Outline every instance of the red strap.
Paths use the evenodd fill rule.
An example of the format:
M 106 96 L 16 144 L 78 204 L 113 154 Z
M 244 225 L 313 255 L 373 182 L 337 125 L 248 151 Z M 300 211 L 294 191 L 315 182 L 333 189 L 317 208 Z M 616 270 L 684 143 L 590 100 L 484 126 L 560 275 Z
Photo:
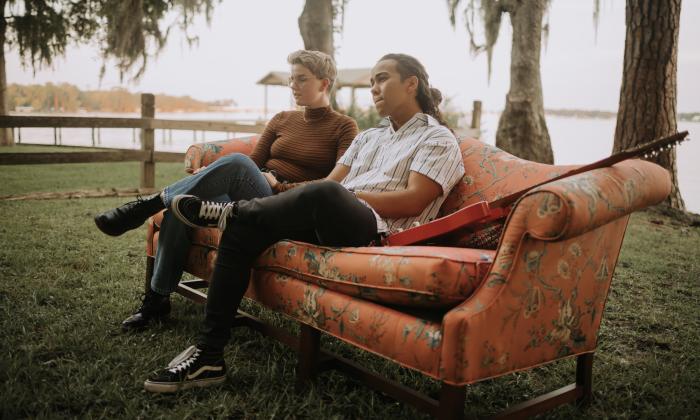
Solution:
M 399 246 L 415 244 L 450 233 L 458 229 L 483 220 L 490 217 L 493 213 L 499 214 L 497 218 L 502 216 L 503 209 L 495 209 L 495 212 L 490 211 L 488 203 L 484 200 L 461 209 L 449 215 L 419 226 L 407 229 L 403 231 L 387 236 L 382 243 L 387 246 Z

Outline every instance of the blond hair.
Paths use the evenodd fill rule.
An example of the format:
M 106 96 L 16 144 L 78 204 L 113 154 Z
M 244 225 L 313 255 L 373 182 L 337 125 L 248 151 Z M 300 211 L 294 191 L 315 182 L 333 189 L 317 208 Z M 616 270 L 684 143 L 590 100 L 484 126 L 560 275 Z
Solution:
M 306 68 L 319 79 L 328 79 L 330 83 L 328 89 L 329 93 L 333 86 L 337 75 L 337 71 L 334 59 L 329 55 L 319 51 L 303 50 L 299 50 L 292 53 L 288 56 L 287 60 L 290 65 L 298 64 L 303 66 Z

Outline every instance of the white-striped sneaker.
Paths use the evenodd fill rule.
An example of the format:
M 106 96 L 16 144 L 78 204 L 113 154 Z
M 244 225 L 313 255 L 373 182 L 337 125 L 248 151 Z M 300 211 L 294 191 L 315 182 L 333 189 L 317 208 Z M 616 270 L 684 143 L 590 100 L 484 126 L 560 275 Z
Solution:
M 170 393 L 195 387 L 205 387 L 223 383 L 226 379 L 226 366 L 222 354 L 209 354 L 195 346 L 191 346 L 173 359 L 167 367 L 155 373 L 145 381 L 144 388 L 148 391 L 158 393 Z
M 204 201 L 195 196 L 189 195 L 177 195 L 172 200 L 170 209 L 177 218 L 190 227 L 218 227 L 221 231 L 225 230 L 228 219 L 234 216 L 237 206 L 237 202 L 221 203 L 209 201 Z

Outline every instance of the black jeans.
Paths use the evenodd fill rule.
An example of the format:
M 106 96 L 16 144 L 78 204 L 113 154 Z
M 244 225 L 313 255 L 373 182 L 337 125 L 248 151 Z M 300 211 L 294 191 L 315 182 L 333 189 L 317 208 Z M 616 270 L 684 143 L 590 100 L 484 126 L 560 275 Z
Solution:
M 321 181 L 298 187 L 277 195 L 238 202 L 238 216 L 229 221 L 220 241 L 214 272 L 210 282 L 205 320 L 198 342 L 199 346 L 215 351 L 222 351 L 229 339 L 233 320 L 242 298 L 248 286 L 253 262 L 269 246 L 282 239 L 288 239 L 329 246 L 365 246 L 377 237 L 377 225 L 373 212 L 346 189 L 335 181 Z

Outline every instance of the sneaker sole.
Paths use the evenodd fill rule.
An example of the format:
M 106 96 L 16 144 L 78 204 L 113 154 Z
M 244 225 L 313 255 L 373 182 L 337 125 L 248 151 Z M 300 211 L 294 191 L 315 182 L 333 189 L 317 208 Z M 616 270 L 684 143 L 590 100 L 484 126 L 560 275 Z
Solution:
M 205 387 L 222 384 L 226 381 L 226 376 L 221 376 L 223 377 L 211 378 L 175 383 L 154 382 L 147 379 L 144 383 L 145 390 L 155 393 L 174 393 L 179 391 L 197 387 Z
M 156 317 L 152 317 L 149 321 L 141 325 L 126 325 L 123 323 L 120 325 L 121 331 L 125 333 L 136 332 L 142 332 L 154 326 L 154 324 L 164 324 L 171 320 L 170 319 L 169 314 L 164 315 Z
M 194 197 L 190 195 L 176 195 L 172 200 L 171 204 L 170 209 L 177 218 L 183 223 L 188 226 L 195 228 L 202 228 L 203 226 L 196 225 L 188 220 L 179 210 L 178 205 L 180 200 L 185 198 Z

